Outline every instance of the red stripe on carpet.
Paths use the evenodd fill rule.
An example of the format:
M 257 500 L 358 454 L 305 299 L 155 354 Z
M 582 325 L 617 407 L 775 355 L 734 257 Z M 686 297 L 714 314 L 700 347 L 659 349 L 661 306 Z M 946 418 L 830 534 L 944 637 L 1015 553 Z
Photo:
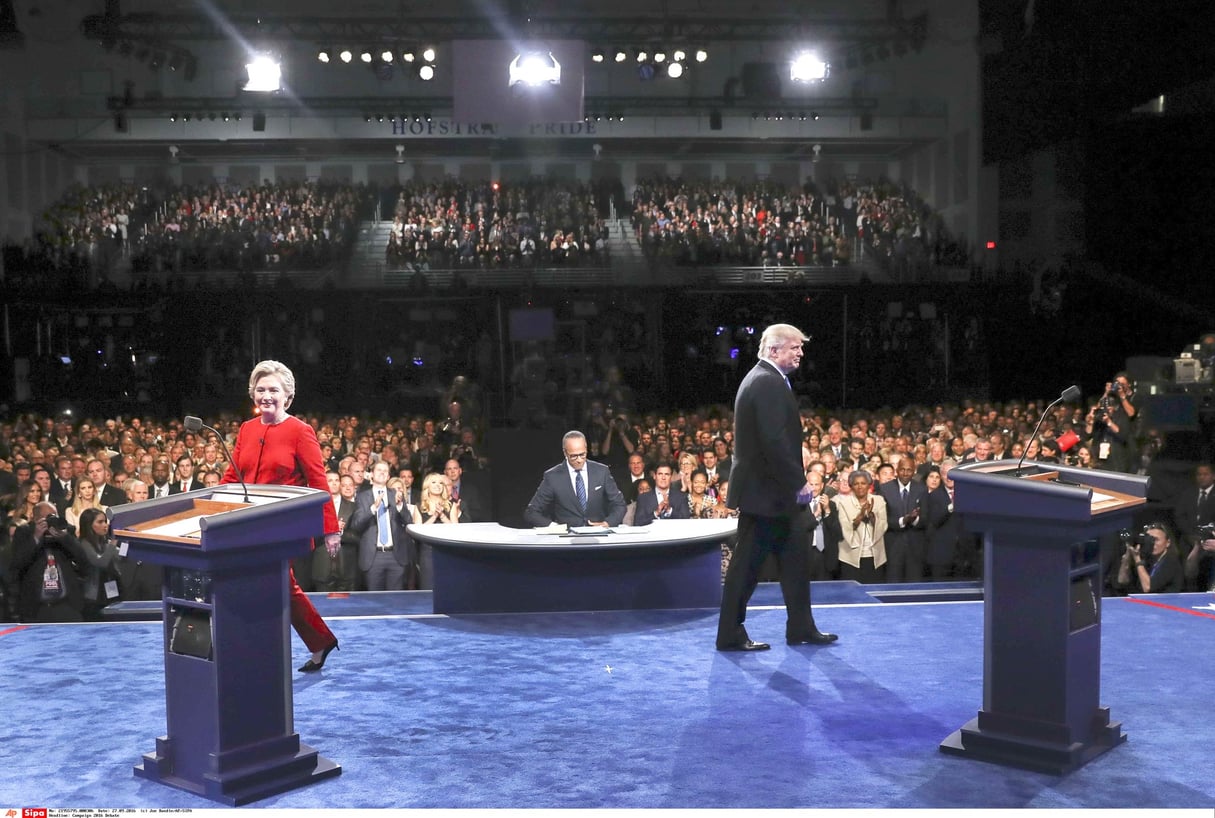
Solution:
M 30 626 L 21 625 L 3 630 L 0 630 L 0 636 L 2 636 L 13 633 L 21 631 L 26 629 Z
M 1207 612 L 1179 607 L 1144 599 L 1134 598 L 1128 598 L 1129 602 L 1147 605 L 1184 613 L 1201 617 L 1215 619 L 1215 612 Z

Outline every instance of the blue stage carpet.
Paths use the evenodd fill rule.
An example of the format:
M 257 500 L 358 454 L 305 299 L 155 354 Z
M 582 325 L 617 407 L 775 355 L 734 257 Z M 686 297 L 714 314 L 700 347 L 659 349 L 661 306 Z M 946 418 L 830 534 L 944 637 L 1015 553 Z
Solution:
M 343 644 L 322 674 L 295 677 L 295 725 L 303 741 L 343 766 L 342 776 L 255 803 L 272 808 L 679 808 L 1021 808 L 1213 808 L 1215 780 L 1205 759 L 1215 740 L 1210 710 L 1215 612 L 1210 594 L 1104 600 L 1102 697 L 1130 740 L 1065 778 L 1038 774 L 943 755 L 937 745 L 981 707 L 982 602 L 880 604 L 850 582 L 814 586 L 818 624 L 842 635 L 835 646 L 787 648 L 783 643 L 784 615 L 775 586 L 762 587 L 747 625 L 753 637 L 774 643 L 766 654 L 722 654 L 712 650 L 717 611 L 705 610 L 443 617 L 425 614 L 430 598 L 421 592 L 316 600 Z M 0 773 L 0 808 L 28 806 L 130 808 L 215 806 L 202 798 L 133 777 L 131 768 L 165 730 L 160 624 L 149 621 L 0 628 L 1 693 L 9 723 Z M 307 658 L 295 639 L 295 666 Z

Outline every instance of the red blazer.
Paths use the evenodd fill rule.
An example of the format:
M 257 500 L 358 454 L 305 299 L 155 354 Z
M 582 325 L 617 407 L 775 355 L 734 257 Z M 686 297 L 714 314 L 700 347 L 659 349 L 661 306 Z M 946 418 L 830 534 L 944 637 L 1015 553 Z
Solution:
M 310 487 L 324 490 L 328 496 L 328 484 L 322 461 L 318 439 L 312 427 L 294 416 L 288 416 L 283 422 L 272 425 L 263 424 L 259 417 L 242 423 L 232 453 L 233 462 L 221 479 L 221 483 L 239 483 L 235 467 L 239 468 L 246 483 L 286 485 Z M 337 516 L 332 501 L 324 504 L 324 530 L 326 534 L 339 532 Z

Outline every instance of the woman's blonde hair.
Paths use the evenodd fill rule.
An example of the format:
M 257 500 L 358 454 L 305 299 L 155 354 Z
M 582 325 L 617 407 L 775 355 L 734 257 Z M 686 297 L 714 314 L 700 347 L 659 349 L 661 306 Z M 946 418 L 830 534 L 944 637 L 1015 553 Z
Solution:
M 296 391 L 296 383 L 292 371 L 285 365 L 275 360 L 264 360 L 255 365 L 249 378 L 248 391 L 250 399 L 254 399 L 254 392 L 257 382 L 264 377 L 272 375 L 277 376 L 282 383 L 285 395 L 284 409 L 289 407 L 293 401 Z

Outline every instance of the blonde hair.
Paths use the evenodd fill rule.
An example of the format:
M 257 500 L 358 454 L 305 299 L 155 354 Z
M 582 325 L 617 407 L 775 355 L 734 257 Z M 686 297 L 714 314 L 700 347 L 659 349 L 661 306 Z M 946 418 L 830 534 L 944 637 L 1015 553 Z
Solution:
M 253 399 L 256 385 L 259 380 L 267 376 L 277 376 L 282 383 L 285 395 L 284 409 L 289 407 L 293 401 L 296 390 L 296 383 L 292 371 L 285 365 L 275 360 L 264 360 L 255 365 L 250 375 L 248 387 L 249 398 Z
M 450 490 L 444 475 L 432 472 L 425 477 L 423 481 L 419 505 L 422 509 L 429 510 L 433 501 L 430 489 L 432 484 L 437 483 L 442 486 L 443 490 L 438 511 L 447 511 L 450 507 Z
M 771 348 L 778 348 L 792 341 L 803 343 L 811 339 L 798 328 L 789 324 L 773 324 L 766 328 L 762 334 L 757 357 L 767 360 Z

